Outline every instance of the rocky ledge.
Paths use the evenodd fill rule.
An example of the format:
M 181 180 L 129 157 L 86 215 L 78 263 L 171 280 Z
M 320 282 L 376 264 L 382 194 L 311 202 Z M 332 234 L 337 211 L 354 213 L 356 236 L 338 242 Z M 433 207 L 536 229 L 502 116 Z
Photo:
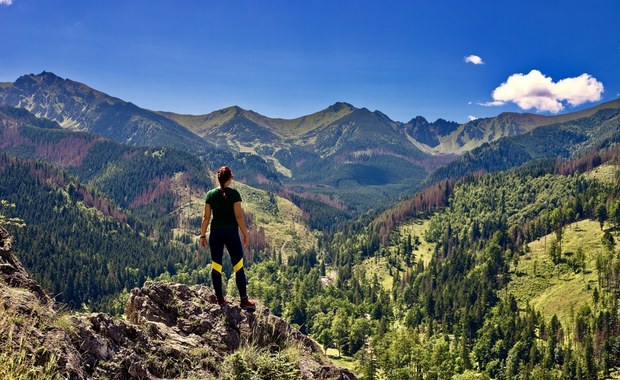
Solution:
M 28 274 L 12 253 L 8 234 L 0 226 L 0 358 L 23 357 L 30 367 L 29 371 L 59 378 L 84 379 L 232 379 L 242 376 L 255 379 L 356 379 L 351 372 L 333 365 L 323 353 L 316 343 L 259 305 L 255 313 L 248 312 L 233 304 L 223 307 L 210 302 L 214 292 L 205 286 L 154 282 L 148 282 L 141 288 L 132 290 L 127 303 L 125 316 L 120 318 L 101 313 L 81 313 L 59 312 L 59 307 Z

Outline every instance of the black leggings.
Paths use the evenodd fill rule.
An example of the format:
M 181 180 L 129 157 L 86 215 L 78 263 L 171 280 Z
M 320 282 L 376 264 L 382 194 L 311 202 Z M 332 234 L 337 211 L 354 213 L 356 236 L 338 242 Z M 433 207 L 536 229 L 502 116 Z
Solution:
M 247 282 L 243 266 L 243 249 L 237 228 L 216 228 L 211 230 L 209 237 L 209 243 L 212 261 L 212 280 L 214 289 L 217 297 L 223 297 L 222 282 L 222 261 L 224 246 L 229 253 L 235 274 L 236 283 L 241 299 L 247 299 Z

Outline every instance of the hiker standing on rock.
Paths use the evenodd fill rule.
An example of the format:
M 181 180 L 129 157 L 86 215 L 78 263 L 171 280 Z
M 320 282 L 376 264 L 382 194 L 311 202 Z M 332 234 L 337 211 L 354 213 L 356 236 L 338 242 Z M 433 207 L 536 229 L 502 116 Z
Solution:
M 223 250 L 225 246 L 230 255 L 237 287 L 241 298 L 240 307 L 249 310 L 255 310 L 255 303 L 247 297 L 247 282 L 243 266 L 243 247 L 248 247 L 249 239 L 241 205 L 241 197 L 238 191 L 230 187 L 233 177 L 231 169 L 227 166 L 223 166 L 216 172 L 219 186 L 206 193 L 204 215 L 202 220 L 200 241 L 202 247 L 207 247 L 207 230 L 210 221 L 210 231 L 208 242 L 211 250 L 212 264 L 212 280 L 218 304 L 223 305 L 227 303 L 223 295 L 222 284 L 222 266 Z M 239 234 L 239 228 L 243 236 L 243 246 Z M 211 214 L 214 215 L 211 221 Z

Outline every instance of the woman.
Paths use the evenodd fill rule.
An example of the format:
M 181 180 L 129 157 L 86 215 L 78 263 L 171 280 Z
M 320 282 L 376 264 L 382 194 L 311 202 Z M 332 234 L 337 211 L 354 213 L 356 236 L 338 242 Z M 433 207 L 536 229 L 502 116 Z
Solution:
M 213 189 L 206 193 L 204 215 L 202 220 L 200 241 L 203 248 L 207 246 L 206 232 L 210 222 L 210 232 L 208 243 L 211 249 L 212 265 L 212 280 L 218 304 L 225 305 L 226 301 L 223 295 L 222 284 L 222 266 L 223 250 L 225 246 L 230 255 L 236 278 L 236 284 L 241 298 L 240 307 L 249 310 L 255 310 L 255 303 L 248 299 L 246 288 L 247 284 L 243 266 L 243 249 L 239 234 L 239 228 L 243 236 L 243 245 L 247 248 L 249 241 L 241 204 L 241 197 L 238 191 L 229 187 L 233 178 L 232 170 L 227 166 L 223 166 L 217 172 L 219 187 Z M 213 220 L 210 219 L 213 213 Z

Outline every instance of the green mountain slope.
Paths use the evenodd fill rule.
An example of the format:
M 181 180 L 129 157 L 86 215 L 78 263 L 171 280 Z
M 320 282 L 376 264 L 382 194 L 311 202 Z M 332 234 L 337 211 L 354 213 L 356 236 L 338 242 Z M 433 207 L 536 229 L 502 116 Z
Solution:
M 514 294 L 518 302 L 524 307 L 528 303 L 543 314 L 545 318 L 549 321 L 555 314 L 562 324 L 568 326 L 573 323 L 571 313 L 585 305 L 594 308 L 594 289 L 599 287 L 598 278 L 604 274 L 597 269 L 596 261 L 600 260 L 605 250 L 604 242 L 605 230 L 601 229 L 599 221 L 583 220 L 566 226 L 564 231 L 562 244 L 563 258 L 562 264 L 558 266 L 554 264 L 549 254 L 549 250 L 557 237 L 554 233 L 542 237 L 535 241 L 529 243 L 526 253 L 515 265 L 513 278 L 508 287 L 508 291 Z M 583 266 L 585 270 L 574 270 L 570 265 L 577 256 L 579 252 L 583 253 Z M 617 233 L 613 232 L 615 240 L 619 237 Z
M 41 163 L 19 161 L 4 155 L 0 155 L 0 197 L 19 206 L 10 210 L 11 216 L 21 218 L 26 224 L 14 245 L 20 252 L 20 259 L 41 285 L 60 300 L 76 308 L 86 305 L 99 309 L 116 307 L 112 301 L 122 290 L 142 285 L 147 278 L 157 276 L 182 261 L 183 250 L 162 244 L 145 237 L 139 222 L 129 214 L 117 208 L 104 197 L 82 186 L 72 177 Z M 206 257 L 196 257 L 197 264 L 206 265 Z
M 16 120 L 13 126 L 0 126 L 1 145 L 2 150 L 23 159 L 39 159 L 63 168 L 69 173 L 75 175 L 83 183 L 93 186 L 115 202 L 118 206 L 132 210 L 151 220 L 166 220 L 156 215 L 166 215 L 174 209 L 175 201 L 172 191 L 172 184 L 191 186 L 196 188 L 209 182 L 207 169 L 201 161 L 188 153 L 170 148 L 142 148 L 119 144 L 84 132 L 73 132 L 62 129 L 42 128 L 25 124 L 23 120 Z M 0 120 L 6 120 L 0 112 Z
M 348 204 L 369 205 L 380 208 L 383 204 L 371 204 L 379 193 L 382 199 L 389 202 L 402 195 L 403 191 L 414 188 L 426 175 L 426 167 L 433 165 L 433 159 L 418 149 L 399 135 L 390 122 L 363 108 L 353 112 L 336 122 L 320 128 L 306 135 L 312 153 L 320 156 L 320 161 L 307 160 L 306 156 L 296 157 L 296 151 L 285 152 L 281 151 L 279 155 L 289 154 L 285 162 L 296 163 L 293 179 L 289 182 L 293 184 L 315 183 L 325 185 L 327 189 L 333 189 L 336 194 Z
M 325 281 L 332 284 L 343 297 L 366 306 L 349 309 L 343 304 L 315 306 L 337 291 L 330 288 L 316 292 L 307 304 L 307 320 L 302 319 L 315 337 L 360 359 L 359 368 L 366 373 L 381 373 L 390 378 L 406 378 L 405 374 L 416 373 L 420 376 L 514 378 L 517 374 L 550 378 L 602 377 L 620 367 L 620 356 L 611 348 L 620 338 L 620 330 L 615 327 L 620 320 L 615 300 L 618 250 L 615 244 L 620 218 L 620 190 L 617 169 L 611 182 L 608 169 L 581 173 L 606 162 L 605 169 L 620 163 L 620 151 L 617 146 L 571 161 L 533 162 L 507 172 L 473 175 L 452 184 L 436 185 L 402 210 L 398 208 L 370 223 L 367 218 L 336 233 L 321 247 L 325 263 Z M 339 335 L 337 323 L 325 325 L 323 316 L 346 316 L 350 327 L 342 330 L 352 340 L 357 331 L 350 325 L 365 312 L 370 316 L 370 349 L 360 351 L 351 340 L 330 341 Z M 435 212 L 424 224 L 396 223 L 401 213 L 428 217 L 433 208 Z M 367 300 L 381 300 L 383 290 L 390 294 L 377 305 L 369 305 Z M 587 220 L 605 220 L 605 230 L 600 230 L 600 223 Z M 393 230 L 384 241 L 381 236 L 387 228 Z M 548 248 L 540 249 L 546 238 Z M 561 235 L 556 245 L 551 242 Z M 532 261 L 539 262 L 534 270 Z
M 356 214 L 366 211 L 370 207 L 384 207 L 418 184 L 430 169 L 444 162 L 445 158 L 437 159 L 424 153 L 402 134 L 397 124 L 379 112 L 371 112 L 366 109 L 357 109 L 347 103 L 336 103 L 323 111 L 292 120 L 272 119 L 235 107 L 196 117 L 161 113 L 187 126 L 222 148 L 259 155 L 274 165 L 282 176 L 282 181 L 294 200 L 315 220 L 317 213 L 313 203 L 325 201 L 345 204 L 348 213 Z M 374 201 L 377 192 L 387 199 L 378 204 Z M 292 195 L 296 193 L 314 194 L 309 196 Z M 325 224 L 310 222 L 317 227 Z

